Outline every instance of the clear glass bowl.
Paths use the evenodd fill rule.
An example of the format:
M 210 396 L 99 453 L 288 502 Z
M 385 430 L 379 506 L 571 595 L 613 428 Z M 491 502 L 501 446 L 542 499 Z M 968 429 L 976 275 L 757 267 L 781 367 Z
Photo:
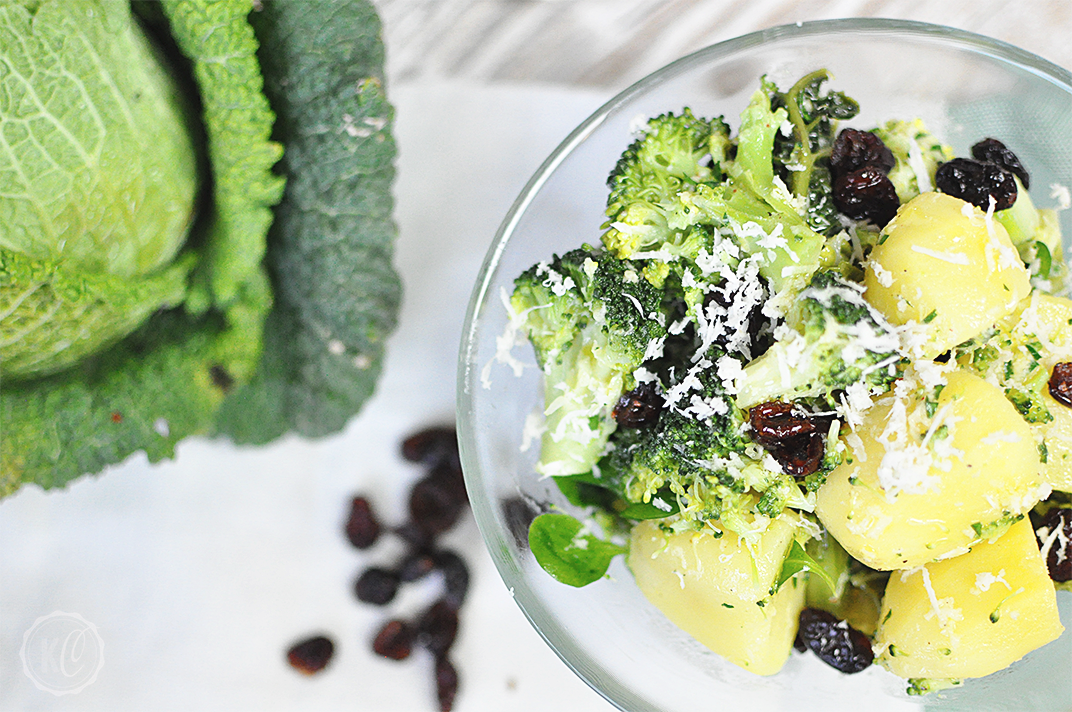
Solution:
M 779 675 L 761 679 L 726 662 L 672 625 L 640 593 L 620 556 L 605 579 L 579 590 L 558 583 L 540 569 L 528 549 L 524 530 L 532 513 L 553 504 L 570 509 L 551 481 L 538 478 L 533 469 L 539 443 L 523 450 L 524 424 L 543 404 L 539 376 L 527 344 L 514 348 L 513 355 L 527 365 L 519 376 L 495 357 L 507 319 L 501 296 L 512 292 L 512 280 L 530 265 L 587 242 L 598 244 L 606 197 L 605 179 L 629 140 L 631 120 L 689 106 L 702 116 L 724 115 L 733 127 L 763 73 L 784 89 L 809 70 L 825 67 L 834 75 L 829 85 L 859 100 L 862 114 L 845 125 L 867 128 L 885 119 L 919 117 L 962 156 L 980 138 L 996 136 L 1016 151 L 1031 173 L 1034 199 L 1042 207 L 1054 207 L 1050 184 L 1072 185 L 1072 74 L 1030 53 L 994 40 L 945 27 L 901 21 L 852 19 L 778 27 L 711 46 L 659 70 L 616 96 L 571 133 L 539 169 L 511 208 L 489 250 L 471 300 L 460 355 L 458 425 L 465 475 L 478 525 L 503 580 L 530 622 L 569 667 L 612 704 L 631 712 L 731 708 L 735 702 L 752 711 L 804 709 L 885 711 L 889 710 L 1072 710 L 1072 595 L 1059 595 L 1066 634 L 1007 670 L 950 691 L 914 698 L 904 694 L 905 683 L 875 666 L 855 676 L 843 676 L 811 656 L 794 654 Z M 1072 209 L 1060 213 L 1066 244 L 1072 236 Z

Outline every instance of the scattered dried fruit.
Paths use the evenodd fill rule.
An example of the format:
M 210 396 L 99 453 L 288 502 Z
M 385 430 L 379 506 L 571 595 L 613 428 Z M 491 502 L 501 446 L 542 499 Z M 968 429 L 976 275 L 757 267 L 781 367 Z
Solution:
M 385 605 L 394 599 L 401 581 L 397 573 L 381 567 L 374 567 L 367 568 L 356 581 L 354 585 L 354 591 L 357 598 L 361 601 L 375 605 Z
M 352 499 L 350 513 L 345 528 L 346 535 L 353 546 L 359 549 L 365 549 L 371 547 L 377 540 L 381 531 L 380 523 L 371 510 L 371 506 L 366 498 L 358 496 Z
M 416 581 L 424 577 L 430 573 L 435 569 L 435 559 L 432 553 L 426 550 L 413 550 L 400 561 L 397 571 L 401 582 L 411 582 Z
M 372 647 L 374 652 L 384 657 L 395 660 L 403 660 L 410 656 L 416 637 L 416 629 L 410 624 L 401 620 L 394 619 L 387 622 L 379 631 L 373 641 Z
M 425 611 L 419 619 L 417 625 L 417 638 L 420 644 L 437 658 L 442 657 L 451 647 L 456 637 L 459 621 L 457 608 L 443 599 L 437 601 Z
M 325 636 L 316 636 L 297 643 L 290 648 L 287 653 L 287 658 L 290 665 L 303 674 L 311 675 L 324 669 L 330 661 L 334 652 L 334 642 Z
M 441 712 L 451 712 L 459 685 L 459 678 L 456 668 L 445 656 L 436 660 L 435 669 L 436 690 Z
M 424 429 L 413 434 L 404 439 L 401 446 L 402 456 L 406 461 L 434 466 L 445 460 L 458 460 L 458 448 L 455 428 L 438 426 Z
M 437 568 L 444 574 L 444 600 L 455 608 L 460 608 L 466 596 L 470 578 L 468 568 L 463 559 L 457 554 L 448 550 L 437 552 L 436 561 Z

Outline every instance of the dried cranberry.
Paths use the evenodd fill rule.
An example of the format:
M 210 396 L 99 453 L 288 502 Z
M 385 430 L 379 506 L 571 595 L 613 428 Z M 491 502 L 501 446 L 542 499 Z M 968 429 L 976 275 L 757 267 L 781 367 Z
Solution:
M 451 427 L 439 426 L 423 429 L 413 434 L 404 439 L 401 446 L 401 454 L 407 461 L 429 465 L 435 465 L 448 460 L 458 461 L 458 448 L 456 430 Z
M 441 657 L 436 660 L 435 667 L 435 675 L 437 696 L 440 707 L 440 712 L 451 712 L 459 685 L 459 677 L 456 669 L 447 657 Z
M 443 601 L 456 608 L 460 608 L 466 596 L 469 584 L 469 571 L 463 559 L 452 551 L 444 550 L 436 553 L 436 567 L 442 572 L 444 579 L 444 592 Z
M 658 420 L 665 401 L 659 393 L 654 382 L 640 383 L 635 389 L 622 395 L 612 412 L 619 427 L 635 429 L 654 425 Z
M 987 138 L 972 146 L 971 151 L 973 158 L 980 161 L 994 164 L 1012 173 L 1019 178 L 1025 189 L 1029 188 L 1029 175 L 1017 156 L 1001 142 L 993 138 Z
M 770 401 L 751 408 L 749 412 L 749 420 L 755 441 L 765 447 L 777 447 L 789 439 L 816 432 L 817 426 L 807 412 L 801 410 L 792 404 L 780 401 Z
M 877 168 L 883 173 L 888 173 L 896 163 L 891 151 L 875 133 L 848 128 L 841 131 L 834 142 L 829 160 L 832 176 L 837 177 L 867 167 Z
M 873 663 L 873 653 L 870 640 L 864 633 L 851 627 L 828 612 L 819 609 L 807 608 L 800 613 L 799 634 L 801 641 L 825 663 L 844 673 L 858 673 Z
M 1040 546 L 1044 550 L 1048 570 L 1051 579 L 1057 582 L 1067 582 L 1072 580 L 1072 509 L 1065 507 L 1057 507 L 1050 510 L 1041 520 L 1039 526 L 1036 530 Z M 1045 548 L 1049 544 L 1048 552 Z
M 374 652 L 384 657 L 395 660 L 403 660 L 410 656 L 416 637 L 416 629 L 410 624 L 404 621 L 395 619 L 387 622 L 380 630 L 374 638 L 372 646 Z
M 940 166 L 936 172 L 935 183 L 938 190 L 946 194 L 959 198 L 984 210 L 988 210 L 991 198 L 995 201 L 994 210 L 1004 210 L 1010 208 L 1016 200 L 1017 187 L 1012 173 L 997 165 L 964 158 L 956 158 Z
M 405 582 L 410 582 L 418 580 L 424 577 L 430 573 L 435 569 L 435 559 L 432 553 L 426 550 L 415 550 L 406 555 L 402 560 L 398 566 L 397 571 L 400 581 Z
M 355 595 L 360 601 L 376 605 L 385 605 L 394 599 L 401 581 L 397 573 L 380 567 L 370 567 L 364 571 L 354 584 Z
M 1048 384 L 1051 396 L 1057 401 L 1063 405 L 1072 408 L 1072 362 L 1056 364 Z
M 380 523 L 373 513 L 369 501 L 363 497 L 353 497 L 350 512 L 345 528 L 346 535 L 353 546 L 359 549 L 365 549 L 371 547 L 378 539 L 381 529 Z
M 452 645 L 457 634 L 459 621 L 457 608 L 444 600 L 439 600 L 430 606 L 419 619 L 417 625 L 417 641 L 436 657 L 442 657 Z
M 330 661 L 334 652 L 334 643 L 328 638 L 324 636 L 317 636 L 298 642 L 288 650 L 287 657 L 289 664 L 303 674 L 311 675 L 324 669 Z
M 875 167 L 865 167 L 839 176 L 834 182 L 833 191 L 834 204 L 840 212 L 855 220 L 869 220 L 877 226 L 885 226 L 895 215 L 900 204 L 893 184 L 883 171 Z

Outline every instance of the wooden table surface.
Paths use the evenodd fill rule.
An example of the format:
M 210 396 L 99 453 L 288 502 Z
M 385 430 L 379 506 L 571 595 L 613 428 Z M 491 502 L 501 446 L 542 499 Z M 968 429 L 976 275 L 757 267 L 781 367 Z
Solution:
M 771 26 L 813 20 L 849 17 L 884 17 L 937 23 L 985 35 L 1025 48 L 1064 68 L 1072 68 L 1072 0 L 373 0 L 384 19 L 389 75 L 396 82 L 443 77 L 488 82 L 536 82 L 618 90 L 678 57 L 711 44 Z

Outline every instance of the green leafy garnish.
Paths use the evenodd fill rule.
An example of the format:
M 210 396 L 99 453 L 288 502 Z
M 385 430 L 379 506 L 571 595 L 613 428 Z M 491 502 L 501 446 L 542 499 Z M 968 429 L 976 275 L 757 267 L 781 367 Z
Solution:
M 772 588 L 772 593 L 777 590 L 787 581 L 801 571 L 807 571 L 819 577 L 829 588 L 832 595 L 837 591 L 837 583 L 830 574 L 822 565 L 806 552 L 804 548 L 795 539 L 782 565 L 781 571 Z
M 542 568 L 559 582 L 576 587 L 582 587 L 604 577 L 614 556 L 627 553 L 624 547 L 605 541 L 591 534 L 583 533 L 583 523 L 570 515 L 549 513 L 537 516 L 529 527 L 529 546 L 535 558 Z

